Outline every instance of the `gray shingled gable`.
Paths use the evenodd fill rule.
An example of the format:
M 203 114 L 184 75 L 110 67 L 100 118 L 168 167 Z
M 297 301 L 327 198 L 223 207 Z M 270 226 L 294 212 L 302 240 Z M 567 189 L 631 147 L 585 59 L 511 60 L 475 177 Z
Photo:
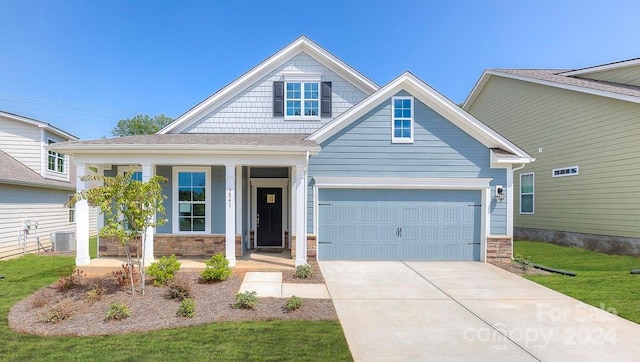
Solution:
M 67 189 L 74 190 L 75 188 L 73 184 L 69 182 L 50 180 L 43 177 L 28 167 L 2 151 L 0 151 L 0 183 L 23 185 L 46 188 Z

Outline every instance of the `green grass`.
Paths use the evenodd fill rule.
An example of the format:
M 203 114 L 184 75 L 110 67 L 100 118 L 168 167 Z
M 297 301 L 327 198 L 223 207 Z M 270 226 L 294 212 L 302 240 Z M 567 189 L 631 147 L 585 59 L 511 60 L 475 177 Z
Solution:
M 640 275 L 630 275 L 630 269 L 640 269 L 640 258 L 618 255 L 609 255 L 574 247 L 566 247 L 542 242 L 516 241 L 514 245 L 514 253 L 529 257 L 532 262 L 554 268 L 576 272 L 578 276 L 572 277 L 555 274 L 545 276 L 533 275 L 525 276 L 529 279 L 594 306 L 608 309 L 613 308 L 618 315 L 640 324 Z
M 0 262 L 0 274 L 5 275 L 5 280 L 0 281 L 0 361 L 36 360 L 41 361 L 97 360 L 120 361 L 143 360 L 215 360 L 220 361 L 243 360 L 280 361 L 290 360 L 303 361 L 307 360 L 322 361 L 352 360 L 351 356 L 339 322 L 283 321 L 253 322 L 234 322 L 214 323 L 200 326 L 115 336 L 87 337 L 41 337 L 11 332 L 8 327 L 7 317 L 10 307 L 36 290 L 55 281 L 60 276 L 69 274 L 74 268 L 74 257 L 69 257 L 27 255 L 20 258 Z
M 98 240 L 97 236 L 92 236 L 94 237 L 90 237 L 89 242 L 89 253 L 90 259 L 92 259 L 96 258 L 98 253 L 97 249 L 98 245 Z

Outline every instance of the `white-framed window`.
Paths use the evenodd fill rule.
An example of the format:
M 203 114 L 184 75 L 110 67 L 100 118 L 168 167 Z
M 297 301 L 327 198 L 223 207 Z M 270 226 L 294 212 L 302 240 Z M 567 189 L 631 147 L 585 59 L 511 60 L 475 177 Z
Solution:
M 520 175 L 520 214 L 534 214 L 534 173 L 524 173 Z
M 131 179 L 134 181 L 138 181 L 142 182 L 142 175 L 141 166 L 118 166 L 117 170 L 118 174 L 123 174 L 128 171 L 131 175 Z
M 67 174 L 66 155 L 53 151 L 49 150 L 48 152 L 47 165 L 47 169 L 54 172 Z M 51 145 L 56 143 L 56 141 L 48 138 L 48 144 Z
M 414 101 L 413 97 L 400 96 L 396 97 L 392 97 L 391 123 L 392 143 L 413 143 L 414 124 L 414 106 L 413 108 Z
M 211 198 L 210 169 L 201 167 L 184 168 L 182 167 L 174 167 L 173 174 L 173 197 L 172 224 L 174 232 L 181 233 L 209 233 L 211 221 L 211 208 L 210 203 Z
M 303 118 L 307 119 L 314 118 L 320 118 L 320 91 L 319 82 L 303 82 L 287 81 L 285 84 L 285 118 L 289 119 L 294 118 Z
M 552 177 L 557 177 L 574 176 L 579 174 L 579 167 L 577 166 L 570 166 L 572 167 L 557 168 L 552 170 Z

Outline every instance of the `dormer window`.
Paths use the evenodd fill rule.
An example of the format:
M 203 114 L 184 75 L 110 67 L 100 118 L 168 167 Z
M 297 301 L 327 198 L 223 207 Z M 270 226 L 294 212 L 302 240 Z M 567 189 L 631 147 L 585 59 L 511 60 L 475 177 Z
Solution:
M 274 82 L 273 93 L 274 104 L 273 113 L 274 117 L 284 117 L 285 120 L 318 120 L 322 117 L 331 117 L 331 107 L 332 91 L 331 82 L 321 82 L 321 74 L 295 73 L 282 75 L 286 81 L 278 81 Z
M 60 173 L 67 173 L 66 160 L 66 155 L 53 151 L 49 150 L 48 155 L 47 170 Z M 49 145 L 57 143 L 49 138 L 48 143 Z
M 413 97 L 392 97 L 392 115 L 391 119 L 392 139 L 392 143 L 413 143 L 413 117 L 414 113 L 413 106 Z

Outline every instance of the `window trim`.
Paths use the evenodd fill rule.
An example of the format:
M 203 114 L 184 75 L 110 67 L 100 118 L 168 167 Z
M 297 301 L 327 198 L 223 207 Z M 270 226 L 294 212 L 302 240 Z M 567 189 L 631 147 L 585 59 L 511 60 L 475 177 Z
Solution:
M 71 202 L 74 196 L 75 195 L 71 194 L 69 195 L 68 196 L 68 222 L 71 223 L 75 223 L 75 206 L 73 206 L 72 207 Z
M 393 96 L 391 99 L 391 142 L 394 143 L 405 144 L 409 144 L 414 143 L 414 130 L 415 108 L 415 101 L 414 97 L 410 96 Z M 400 117 L 397 119 L 404 120 L 410 120 L 410 129 L 411 137 L 395 137 L 395 123 L 396 117 L 394 116 L 395 112 L 395 100 L 411 100 L 411 117 L 408 118 L 404 117 Z
M 321 74 L 311 73 L 305 73 L 303 74 L 284 74 L 284 81 L 283 108 L 284 120 L 320 120 L 322 112 L 322 89 Z M 287 101 L 289 100 L 287 92 L 287 86 L 291 83 L 300 83 L 300 115 L 287 115 Z M 304 86 L 306 83 L 311 84 L 316 84 L 318 96 L 317 99 L 309 99 L 317 102 L 317 115 L 313 116 L 305 115 L 305 109 L 304 105 L 305 101 L 304 92 L 305 94 Z
M 534 172 L 530 172 L 526 173 L 521 173 L 519 176 L 519 203 L 520 201 L 519 209 L 519 213 L 525 215 L 531 215 L 535 214 L 535 176 Z M 532 191 L 529 193 L 524 193 L 523 195 L 522 188 L 522 180 L 523 176 L 529 176 L 527 175 L 531 175 L 532 179 Z M 531 212 L 523 211 L 522 206 L 523 205 L 522 200 L 522 196 L 524 195 L 531 195 L 532 197 L 532 210 Z
M 211 168 L 207 167 L 173 167 L 172 174 L 172 209 L 171 213 L 172 223 L 172 233 L 175 234 L 187 235 L 210 234 L 211 232 L 212 201 L 211 188 Z M 179 172 L 205 172 L 205 231 L 180 231 L 179 226 Z
M 47 150 L 46 167 L 47 172 L 52 172 L 59 175 L 68 175 L 69 171 L 68 159 L 67 155 L 51 150 Z M 49 157 L 53 156 L 56 161 L 54 167 L 56 169 L 49 169 Z M 60 158 L 63 162 L 63 171 L 58 171 L 57 167 L 58 163 L 57 162 Z M 51 145 L 60 142 L 55 139 L 47 138 L 47 145 Z

